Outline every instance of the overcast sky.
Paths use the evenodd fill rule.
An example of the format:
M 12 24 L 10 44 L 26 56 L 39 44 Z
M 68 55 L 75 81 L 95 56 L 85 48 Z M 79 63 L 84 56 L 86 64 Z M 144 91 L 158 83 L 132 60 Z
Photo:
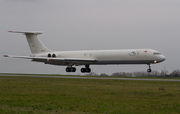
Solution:
M 0 0 L 0 69 L 0 73 L 39 73 L 62 74 L 69 74 L 65 72 L 65 66 L 60 66 L 46 65 L 43 63 L 38 63 L 27 60 L 8 58 L 3 58 L 3 54 L 18 55 L 30 55 L 31 53 L 28 44 L 24 35 L 18 34 L 8 33 L 9 30 L 28 31 L 43 31 L 43 34 L 37 37 L 49 48 L 53 50 L 65 51 L 68 50 L 91 50 L 122 49 L 131 49 L 148 48 L 157 50 L 166 56 L 166 60 L 161 63 L 152 65 L 152 70 L 162 71 L 164 68 L 170 72 L 176 69 L 180 69 L 180 0 Z M 111 65 L 105 66 L 99 65 L 97 66 L 91 66 L 93 72 L 110 74 L 114 72 L 119 72 L 146 71 L 148 67 L 147 65 Z M 78 65 L 76 74 L 80 74 L 80 68 Z

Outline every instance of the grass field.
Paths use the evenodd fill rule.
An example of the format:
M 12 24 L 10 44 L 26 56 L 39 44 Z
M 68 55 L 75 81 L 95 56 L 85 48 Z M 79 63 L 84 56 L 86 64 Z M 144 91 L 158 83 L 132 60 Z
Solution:
M 78 79 L 46 78 L 24 77 L 12 77 L 0 76 L 0 114 L 15 114 L 13 113 L 25 114 L 33 113 L 48 114 L 94 114 L 98 113 L 103 114 L 140 114 L 138 113 L 147 114 L 180 114 L 180 82 L 152 81 L 137 81 L 115 80 L 109 80 L 87 79 Z

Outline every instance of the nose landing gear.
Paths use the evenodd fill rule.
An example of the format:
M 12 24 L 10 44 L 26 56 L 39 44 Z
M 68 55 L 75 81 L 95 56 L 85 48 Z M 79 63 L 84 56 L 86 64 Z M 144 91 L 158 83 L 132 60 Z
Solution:
M 147 68 L 147 72 L 150 73 L 152 71 L 151 68 L 151 64 L 148 64 L 149 68 L 148 70 Z

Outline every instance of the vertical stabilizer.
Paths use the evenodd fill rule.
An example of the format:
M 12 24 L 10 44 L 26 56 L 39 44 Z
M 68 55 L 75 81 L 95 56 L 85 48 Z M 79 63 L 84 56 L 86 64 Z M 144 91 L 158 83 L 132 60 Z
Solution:
M 42 32 L 22 32 L 12 31 L 8 31 L 10 32 L 17 33 L 21 33 L 25 34 L 29 45 L 30 49 L 33 55 L 34 54 L 42 53 L 46 52 L 50 52 L 51 50 L 45 47 L 41 41 L 37 38 L 37 35 L 42 34 Z

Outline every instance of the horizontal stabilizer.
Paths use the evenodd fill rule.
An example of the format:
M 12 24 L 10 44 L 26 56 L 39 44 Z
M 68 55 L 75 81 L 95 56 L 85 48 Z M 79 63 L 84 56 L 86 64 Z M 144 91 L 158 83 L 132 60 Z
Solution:
M 31 34 L 35 34 L 38 35 L 43 33 L 40 31 L 7 31 L 13 33 L 18 33 Z

